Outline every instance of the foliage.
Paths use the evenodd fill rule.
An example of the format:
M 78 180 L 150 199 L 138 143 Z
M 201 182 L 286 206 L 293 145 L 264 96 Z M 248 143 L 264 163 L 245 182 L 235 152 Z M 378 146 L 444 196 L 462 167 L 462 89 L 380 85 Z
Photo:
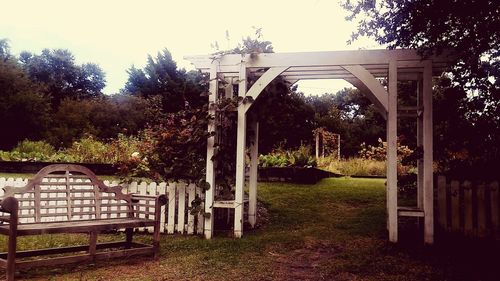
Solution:
M 17 145 L 12 151 L 8 152 L 4 151 L 0 151 L 0 159 L 3 161 L 48 161 L 56 152 L 54 147 L 47 143 L 42 141 L 34 141 L 24 140 Z
M 345 1 L 344 6 L 351 14 L 348 19 L 353 20 L 358 19 L 358 31 L 353 34 L 353 39 L 363 36 L 369 36 L 375 38 L 380 44 L 388 44 L 390 48 L 402 47 L 419 49 L 424 55 L 447 53 L 456 61 L 454 70 L 456 81 L 465 87 L 469 87 L 480 91 L 493 93 L 494 89 L 498 90 L 499 82 L 487 79 L 491 76 L 498 78 L 500 53 L 498 47 L 500 43 L 500 12 L 497 1 L 480 0 L 449 1 L 402 1 L 386 0 L 374 5 L 375 1 Z
M 372 159 L 357 158 L 353 158 L 343 159 L 339 160 L 333 157 L 321 157 L 318 161 L 318 167 L 332 172 L 338 174 L 349 176 L 375 176 L 386 177 L 386 162 L 382 160 L 383 161 Z
M 158 52 L 156 57 L 149 55 L 147 59 L 147 63 L 144 69 L 139 69 L 133 66 L 127 71 L 129 77 L 123 90 L 122 93 L 148 98 L 154 96 L 160 96 L 164 112 L 174 112 L 184 109 L 186 105 L 193 107 L 202 107 L 204 100 L 199 98 L 204 89 L 200 84 L 202 75 L 197 72 L 186 73 L 185 69 L 177 69 L 177 64 L 172 58 L 171 54 L 166 48 L 162 52 Z
M 0 40 L 0 130 L 2 133 L 0 140 L 0 149 L 11 149 L 20 141 L 24 139 L 29 139 L 36 140 L 41 139 L 42 133 L 47 129 L 50 118 L 50 99 L 40 91 L 36 84 L 29 80 L 21 67 L 17 62 L 14 56 L 10 55 L 7 40 Z
M 378 142 L 378 146 L 367 145 L 364 143 L 361 144 L 361 148 L 359 152 L 359 156 L 364 159 L 382 161 L 386 161 L 387 146 L 387 142 L 383 142 L 379 137 Z M 401 145 L 398 140 L 397 145 L 398 145 L 397 150 L 398 159 L 400 160 L 409 156 L 414 152 L 407 146 Z
M 457 1 L 399 1 L 388 0 L 379 2 L 371 1 L 344 1 L 345 8 L 352 13 L 349 19 L 358 21 L 358 30 L 353 36 L 353 40 L 360 36 L 368 36 L 376 39 L 379 43 L 386 44 L 391 48 L 416 48 L 425 56 L 433 54 L 447 54 L 453 63 L 450 74 L 439 79 L 434 94 L 436 101 L 434 114 L 436 127 L 437 153 L 441 171 L 454 170 L 459 173 L 465 172 L 484 175 L 495 173 L 493 168 L 500 156 L 500 150 L 498 149 L 500 125 L 500 39 L 500 10 L 496 1 L 477 1 L 473 0 Z
M 168 113 L 163 115 L 157 116 L 157 123 L 153 124 L 147 129 L 143 131 L 139 139 L 137 154 L 119 163 L 122 175 L 145 176 L 155 179 L 169 181 L 175 181 L 184 180 L 194 182 L 198 182 L 203 176 L 206 163 L 204 155 L 206 155 L 206 140 L 208 136 L 207 125 L 206 109 L 196 109 L 188 108 L 174 114 Z
M 302 144 L 298 149 L 294 150 L 285 150 L 281 148 L 275 150 L 271 153 L 266 155 L 259 155 L 259 166 L 264 167 L 315 167 L 317 164 L 315 158 L 311 154 L 311 148 Z
M 312 106 L 314 111 L 314 122 L 315 128 L 323 128 L 328 131 L 341 135 L 341 156 L 348 157 L 356 156 L 360 143 L 365 142 L 371 144 L 376 144 L 377 139 L 385 135 L 385 121 L 377 111 L 372 103 L 356 89 L 350 89 L 346 88 L 334 94 L 330 92 L 320 96 L 310 96 L 306 98 L 306 102 Z
M 105 139 L 114 138 L 121 134 L 133 135 L 145 127 L 147 121 L 152 115 L 151 110 L 153 101 L 137 97 L 126 95 L 116 95 L 109 97 L 102 97 L 82 100 L 66 99 L 63 100 L 55 113 L 53 114 L 51 128 L 46 132 L 45 137 L 49 142 L 56 146 L 67 147 L 74 141 L 86 135 L 92 135 L 99 139 Z
M 64 98 L 86 98 L 102 96 L 102 90 L 105 85 L 105 75 L 101 68 L 97 65 L 92 63 L 77 65 L 73 55 L 69 50 L 59 49 L 50 50 L 45 48 L 39 55 L 27 52 L 21 52 L 19 59 L 29 78 L 33 81 L 40 84 L 45 93 L 51 97 L 52 103 L 55 109 Z

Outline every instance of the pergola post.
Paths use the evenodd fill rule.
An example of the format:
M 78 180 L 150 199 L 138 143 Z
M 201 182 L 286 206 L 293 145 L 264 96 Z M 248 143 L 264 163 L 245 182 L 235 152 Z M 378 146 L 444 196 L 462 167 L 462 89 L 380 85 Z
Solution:
M 245 106 L 242 102 L 238 107 L 237 127 L 236 166 L 235 200 L 234 205 L 235 210 L 234 223 L 234 236 L 237 238 L 241 238 L 243 234 L 243 218 L 245 171 L 245 159 L 246 137 L 246 113 Z M 238 95 L 243 98 L 245 97 L 247 88 L 246 67 L 245 63 L 243 61 L 240 66 L 239 77 Z
M 316 159 L 319 159 L 319 150 L 320 140 L 320 136 L 319 132 L 316 132 L 315 135 L 315 155 Z
M 424 108 L 423 113 L 423 179 L 423 198 L 424 220 L 424 242 L 427 244 L 433 244 L 434 240 L 434 236 L 433 193 L 433 129 L 432 86 L 432 61 L 427 60 L 424 64 L 423 77 L 423 104 Z
M 397 189 L 397 60 L 390 60 L 389 65 L 388 90 L 388 103 L 387 126 L 387 206 L 388 220 L 389 242 L 398 242 L 398 236 Z
M 205 216 L 204 227 L 204 234 L 207 239 L 211 239 L 213 235 L 213 208 L 215 189 L 215 167 L 214 162 L 212 159 L 214 152 L 215 136 L 210 136 L 207 141 L 207 151 L 206 174 L 206 182 L 211 186 L 205 193 L 205 213 L 209 214 L 211 215 Z M 217 70 L 218 72 L 217 65 L 214 61 L 211 66 L 210 70 L 209 95 L 209 103 L 215 103 L 217 100 L 218 89 Z M 216 130 L 215 121 L 210 119 L 208 126 L 208 132 L 213 132 Z M 215 115 L 215 110 L 213 107 L 209 107 L 209 113 L 211 116 Z
M 423 169 L 424 167 L 423 158 L 419 158 L 417 161 L 417 207 L 422 210 L 423 208 Z M 422 148 L 423 144 L 423 114 L 417 113 L 417 147 Z M 417 111 L 418 113 L 422 107 L 423 109 L 423 82 L 421 76 L 417 82 Z
M 259 158 L 258 149 L 259 129 L 259 125 L 258 121 L 254 117 L 250 123 L 250 129 L 254 132 L 252 142 L 250 146 L 250 163 L 249 186 L 249 198 L 248 219 L 251 226 L 255 227 L 257 216 L 257 191 L 258 169 L 258 156 Z

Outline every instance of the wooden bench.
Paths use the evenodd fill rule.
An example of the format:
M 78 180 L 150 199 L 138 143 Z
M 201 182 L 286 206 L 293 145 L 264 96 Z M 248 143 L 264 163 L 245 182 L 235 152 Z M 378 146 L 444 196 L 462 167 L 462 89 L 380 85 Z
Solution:
M 123 194 L 121 186 L 108 187 L 88 169 L 82 166 L 66 164 L 48 165 L 41 170 L 23 187 L 6 187 L 4 195 L 0 202 L 0 234 L 8 235 L 8 252 L 0 254 L 0 266 L 6 269 L 7 280 L 14 280 L 14 275 L 16 270 L 42 266 L 83 262 L 90 262 L 107 259 L 114 257 L 128 257 L 138 255 L 153 255 L 156 259 L 159 249 L 161 206 L 167 203 L 166 195 L 155 196 L 149 195 Z M 49 234 L 55 233 L 89 233 L 89 245 L 21 251 L 16 251 L 16 240 L 18 236 Z M 150 227 L 154 228 L 152 245 L 137 243 L 132 240 L 134 227 Z M 125 241 L 106 243 L 97 243 L 98 232 L 125 229 Z M 70 253 L 72 255 L 60 255 Z

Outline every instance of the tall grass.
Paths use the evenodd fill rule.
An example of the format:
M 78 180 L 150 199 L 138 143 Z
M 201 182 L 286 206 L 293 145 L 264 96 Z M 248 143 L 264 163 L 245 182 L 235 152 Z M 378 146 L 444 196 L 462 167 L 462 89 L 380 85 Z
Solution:
M 386 162 L 377 160 L 369 159 L 358 158 L 342 159 L 340 161 L 331 157 L 326 157 L 318 159 L 318 167 L 332 172 L 344 175 L 351 176 L 386 176 Z

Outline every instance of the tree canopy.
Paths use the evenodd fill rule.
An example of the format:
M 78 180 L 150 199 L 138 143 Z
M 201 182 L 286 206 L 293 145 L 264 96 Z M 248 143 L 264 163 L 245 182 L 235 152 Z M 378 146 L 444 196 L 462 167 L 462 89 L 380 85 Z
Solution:
M 500 158 L 500 154 L 497 148 L 500 141 L 500 61 L 500 8 L 498 1 L 486 0 L 468 0 L 458 1 L 454 0 L 438 1 L 434 0 L 406 1 L 387 0 L 383 1 L 343 1 L 344 6 L 350 13 L 349 20 L 358 21 L 358 30 L 352 35 L 352 41 L 361 36 L 372 37 L 381 44 L 385 44 L 390 48 L 414 48 L 420 51 L 422 55 L 447 55 L 454 61 L 449 74 L 439 80 L 434 92 L 436 101 L 435 110 L 437 134 L 438 155 L 443 156 L 442 160 L 458 159 L 462 164 L 466 163 L 471 167 L 473 163 L 482 162 L 482 166 L 488 166 L 487 162 L 495 163 L 495 159 Z M 468 155 L 465 162 L 462 157 Z M 449 143 L 438 143 L 445 140 Z M 474 142 L 481 139 L 480 143 Z

